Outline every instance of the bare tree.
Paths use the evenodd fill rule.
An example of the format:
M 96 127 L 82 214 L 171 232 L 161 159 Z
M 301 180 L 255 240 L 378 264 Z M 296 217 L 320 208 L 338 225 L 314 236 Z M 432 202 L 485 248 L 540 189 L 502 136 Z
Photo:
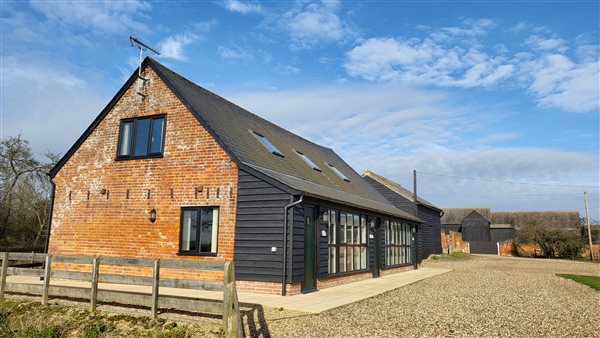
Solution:
M 39 244 L 41 238 L 48 219 L 51 186 L 47 173 L 56 162 L 58 158 L 57 154 L 47 153 L 45 161 L 36 160 L 32 153 L 27 140 L 19 136 L 9 137 L 0 141 L 0 241 L 23 242 L 33 247 Z

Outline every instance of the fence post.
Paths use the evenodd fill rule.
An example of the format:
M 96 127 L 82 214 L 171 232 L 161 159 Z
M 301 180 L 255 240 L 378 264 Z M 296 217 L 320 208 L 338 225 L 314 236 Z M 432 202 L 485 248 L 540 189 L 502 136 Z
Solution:
M 95 257 L 92 262 L 93 263 L 92 268 L 91 292 L 90 297 L 90 309 L 91 313 L 96 311 L 97 299 L 99 272 L 99 257 Z
M 235 284 L 235 279 L 233 263 L 231 262 L 226 262 L 224 266 L 224 286 L 223 290 L 224 294 L 223 324 L 226 337 L 243 337 L 243 329 L 239 309 L 239 305 L 237 296 L 237 292 Z
M 152 302 L 151 306 L 152 318 L 154 319 L 157 317 L 158 311 L 159 284 L 160 268 L 160 259 L 158 259 L 154 261 L 153 266 L 153 274 L 152 297 Z
M 51 269 L 51 265 L 52 257 L 51 255 L 47 255 L 45 261 L 45 265 L 44 280 L 43 284 L 42 301 L 42 305 L 46 306 L 48 303 L 48 296 L 50 283 Z
M 3 299 L 5 290 L 7 274 L 8 262 L 9 253 L 8 252 L 4 252 L 3 254 L 2 252 L 2 263 L 0 281 L 0 299 Z
M 230 267 L 231 262 L 225 262 L 224 267 L 223 297 L 223 322 L 224 332 L 226 336 L 228 336 L 229 328 L 229 320 L 231 309 L 231 297 L 230 295 L 231 291 L 229 285 L 231 280 Z

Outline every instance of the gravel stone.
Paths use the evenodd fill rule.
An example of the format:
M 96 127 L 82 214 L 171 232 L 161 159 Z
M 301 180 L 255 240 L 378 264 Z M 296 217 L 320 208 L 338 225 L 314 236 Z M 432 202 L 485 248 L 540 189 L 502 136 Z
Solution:
M 245 331 L 251 336 L 296 337 L 397 337 L 401 336 L 502 337 L 510 336 L 525 337 L 600 337 L 600 293 L 587 286 L 555 276 L 556 273 L 570 273 L 600 276 L 600 264 L 573 261 L 533 259 L 490 256 L 475 256 L 471 259 L 463 260 L 445 258 L 423 262 L 427 266 L 452 268 L 451 272 L 415 283 L 365 300 L 318 314 L 308 314 L 303 312 L 265 308 L 258 308 L 244 315 Z M 247 324 L 249 318 L 252 324 L 250 329 Z

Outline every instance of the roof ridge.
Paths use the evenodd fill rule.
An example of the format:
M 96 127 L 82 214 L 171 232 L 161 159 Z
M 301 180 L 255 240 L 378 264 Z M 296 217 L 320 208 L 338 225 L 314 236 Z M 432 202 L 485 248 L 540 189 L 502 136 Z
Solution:
M 414 198 L 414 193 L 407 188 L 403 186 L 399 183 L 391 180 L 370 170 L 366 169 L 361 176 L 365 177 L 369 177 L 377 181 L 385 186 L 389 189 L 401 195 L 400 189 L 404 194 L 407 194 L 407 196 L 402 196 L 405 198 Z M 439 207 L 418 195 L 417 196 L 417 203 L 442 211 L 443 209 Z
M 280 129 L 293 136 L 301 139 L 314 145 L 327 150 L 333 151 L 333 149 L 329 147 L 324 146 L 313 141 L 309 140 L 282 127 L 248 110 L 225 98 L 203 87 L 183 76 L 167 67 L 161 63 L 149 56 L 146 57 L 146 58 L 174 74 L 176 76 L 188 82 L 198 88 L 202 90 L 210 95 L 218 98 L 225 101 L 230 104 L 234 106 L 238 109 L 242 110 L 254 116 L 270 125 Z

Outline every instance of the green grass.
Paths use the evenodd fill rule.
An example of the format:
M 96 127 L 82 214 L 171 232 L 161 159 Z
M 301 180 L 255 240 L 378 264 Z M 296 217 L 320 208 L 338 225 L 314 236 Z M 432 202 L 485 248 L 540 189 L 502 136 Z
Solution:
M 596 290 L 596 291 L 600 291 L 600 277 L 596 276 L 579 275 L 571 274 L 557 274 L 557 276 L 564 278 L 573 280 L 577 282 L 588 286 Z
M 461 252 L 453 252 L 450 256 L 450 257 L 458 259 L 471 259 L 472 257 L 473 256 L 467 253 Z

